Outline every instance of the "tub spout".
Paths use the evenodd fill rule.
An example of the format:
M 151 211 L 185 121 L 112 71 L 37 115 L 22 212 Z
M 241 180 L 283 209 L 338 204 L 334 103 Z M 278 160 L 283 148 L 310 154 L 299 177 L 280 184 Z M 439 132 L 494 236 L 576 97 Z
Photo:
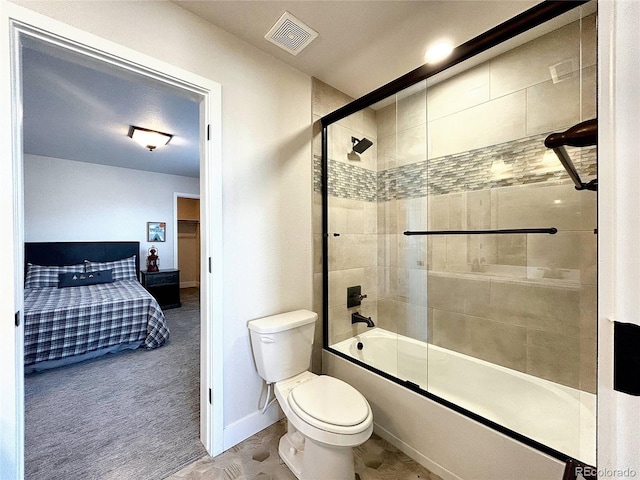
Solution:
M 375 325 L 371 318 L 372 317 L 365 317 L 357 312 L 356 312 L 354 313 L 353 313 L 351 318 L 352 322 L 352 324 L 361 323 L 366 323 L 366 324 L 368 328 L 375 327 Z

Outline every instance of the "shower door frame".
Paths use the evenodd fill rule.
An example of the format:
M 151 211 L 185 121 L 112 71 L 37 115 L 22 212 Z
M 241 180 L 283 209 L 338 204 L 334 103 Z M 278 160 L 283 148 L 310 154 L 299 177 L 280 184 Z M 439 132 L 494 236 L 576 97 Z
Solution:
M 328 114 L 321 118 L 321 142 L 322 241 L 323 349 L 335 355 L 362 367 L 434 401 L 512 438 L 564 462 L 572 459 L 568 455 L 528 437 L 420 388 L 411 382 L 400 379 L 330 347 L 329 342 L 329 264 L 328 181 L 328 156 L 329 126 L 348 116 L 402 91 L 441 72 L 490 49 L 544 23 L 585 4 L 591 0 L 559 1 L 546 0 L 455 48 L 448 59 L 436 65 L 425 64 Z

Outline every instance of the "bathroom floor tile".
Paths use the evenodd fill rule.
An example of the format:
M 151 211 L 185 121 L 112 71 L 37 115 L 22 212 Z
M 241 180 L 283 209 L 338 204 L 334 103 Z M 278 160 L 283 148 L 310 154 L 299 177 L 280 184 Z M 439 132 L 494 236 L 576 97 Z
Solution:
M 280 437 L 286 432 L 286 422 L 281 420 L 214 458 L 206 456 L 187 466 L 166 480 L 211 480 L 215 479 L 234 480 L 296 480 L 295 477 L 281 461 L 278 454 L 278 444 Z M 361 446 L 354 449 L 355 459 L 356 480 L 442 480 L 439 476 L 433 474 L 374 433 L 371 438 Z

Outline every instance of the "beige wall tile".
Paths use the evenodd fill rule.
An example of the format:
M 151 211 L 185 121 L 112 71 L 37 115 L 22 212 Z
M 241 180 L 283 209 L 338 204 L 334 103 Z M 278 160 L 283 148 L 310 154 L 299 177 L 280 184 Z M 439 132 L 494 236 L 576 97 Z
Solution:
M 527 265 L 527 235 L 513 234 L 515 235 L 496 235 L 495 238 L 497 242 L 497 256 L 496 263 L 500 265 L 525 266 Z
M 396 127 L 396 106 L 395 102 L 381 109 L 376 111 L 376 116 L 377 132 L 378 138 L 389 135 L 395 135 L 397 130 Z
M 415 236 L 406 236 L 401 234 L 397 235 L 398 243 L 398 256 L 397 263 L 399 267 L 413 269 L 427 269 L 427 241 L 425 237 Z
M 573 70 L 578 70 L 580 63 L 580 50 L 579 45 L 580 37 L 579 24 L 575 22 L 509 51 L 491 60 L 491 99 L 497 98 L 526 88 L 551 79 L 550 67 L 567 62 Z
M 435 158 L 488 146 L 520 138 L 526 136 L 526 95 L 523 90 L 509 95 L 495 99 L 472 108 L 429 122 L 428 127 L 429 158 Z
M 321 117 L 326 115 L 352 101 L 353 99 L 347 95 L 321 81 L 316 78 L 312 78 L 312 110 L 314 114 Z
M 417 126 L 426 124 L 427 99 L 425 86 L 426 82 L 422 81 L 420 84 L 412 86 L 406 97 L 402 92 L 397 95 L 396 109 L 397 117 L 397 132 L 411 129 Z M 417 89 L 420 89 L 416 92 L 413 92 Z
M 596 66 L 597 38 L 597 17 L 595 13 L 581 19 L 581 41 L 582 63 L 583 67 L 588 66 Z
M 322 260 L 323 256 L 322 254 L 323 242 L 323 235 L 317 233 L 313 235 L 313 250 L 314 248 L 313 257 L 313 273 L 322 273 L 323 264 Z
M 580 216 L 579 230 L 591 231 L 592 233 L 596 227 L 597 229 L 597 195 L 595 192 L 583 191 L 579 192 L 580 200 L 580 209 L 579 218 Z
M 410 269 L 400 268 L 398 271 L 398 284 L 397 299 L 403 302 L 421 306 L 426 308 L 427 304 L 427 271 L 419 269 Z
M 428 269 L 437 272 L 441 272 L 446 271 L 447 263 L 447 240 L 445 236 L 429 236 L 427 240 L 428 244 Z
M 314 343 L 312 353 L 312 358 L 311 367 L 313 372 L 317 373 L 322 371 L 322 359 L 323 331 L 323 318 L 324 314 L 322 293 L 323 283 L 322 273 L 314 273 L 313 278 L 313 311 L 319 315 L 315 325 L 315 332 Z
M 450 229 L 449 198 L 446 194 L 439 196 L 430 196 L 428 200 L 429 204 L 428 209 L 429 218 L 428 227 L 431 230 L 446 230 Z
M 428 298 L 429 304 L 432 308 L 442 310 L 489 318 L 490 306 L 490 282 L 486 279 L 475 279 L 457 278 L 453 276 L 438 275 L 431 273 L 428 277 Z
M 475 319 L 474 317 L 435 308 L 432 311 L 432 324 L 431 343 L 460 353 L 473 355 L 472 323 Z
M 414 127 L 399 131 L 397 135 L 397 139 L 396 162 L 398 166 L 401 166 L 424 161 L 427 159 L 427 129 L 425 123 Z
M 377 234 L 377 217 L 378 211 L 377 202 L 363 202 L 363 233 L 368 234 Z
M 579 366 L 580 370 L 579 389 L 592 393 L 597 393 L 597 339 L 595 336 L 589 337 L 580 336 L 580 353 Z
M 398 232 L 403 232 L 407 230 L 424 230 L 427 228 L 428 212 L 428 202 L 427 197 L 422 197 L 420 198 L 413 198 L 398 200 Z
M 428 315 L 427 309 L 422 305 L 407 304 L 406 309 L 406 315 L 404 320 L 405 324 L 404 331 L 405 331 L 405 335 L 416 340 L 427 342 L 427 313 Z
M 338 121 L 337 123 L 343 126 L 352 131 L 357 132 L 364 133 L 364 113 L 362 109 Z
M 451 235 L 445 237 L 447 249 L 446 254 L 446 269 L 452 271 L 467 271 L 468 267 L 467 254 L 468 252 L 467 235 Z
M 378 267 L 377 271 L 377 275 L 378 280 L 377 284 L 378 300 L 384 299 L 387 300 L 397 300 L 398 284 L 398 269 L 395 267 Z
M 532 283 L 491 281 L 490 293 L 491 305 L 489 318 L 496 321 L 523 326 L 533 329 L 559 334 L 574 335 L 579 331 L 580 323 L 580 289 L 555 286 L 542 286 Z
M 472 191 L 466 192 L 466 220 L 467 228 L 472 230 L 489 229 L 491 228 L 491 197 L 490 190 L 482 190 L 478 191 Z
M 582 232 L 580 239 L 579 247 L 580 255 L 580 280 L 583 285 L 597 285 L 597 237 L 592 231 Z
M 363 132 L 366 137 L 372 140 L 376 140 L 378 135 L 377 131 L 376 112 L 371 108 L 366 108 L 363 112 Z
M 330 159 L 347 163 L 349 162 L 348 157 L 347 157 L 352 147 L 351 138 L 354 131 L 340 124 L 334 123 L 328 127 L 328 154 Z
M 523 327 L 496 322 L 483 318 L 476 318 L 469 326 L 471 331 L 473 356 L 477 358 L 520 371 L 525 371 L 527 364 L 527 330 Z
M 329 344 L 332 345 L 341 341 L 353 337 L 353 329 L 350 320 L 350 314 L 346 308 L 346 306 L 338 306 L 340 307 L 330 308 L 329 313 Z
M 316 115 L 313 115 L 313 130 L 312 153 L 313 156 L 321 157 L 322 153 L 322 127 L 320 121 L 320 117 Z
M 583 220 L 581 214 L 581 195 L 569 184 L 561 185 L 532 185 L 502 188 L 492 191 L 496 198 L 496 208 L 497 228 L 555 227 L 561 230 L 580 230 Z
M 581 287 L 580 292 L 580 319 L 579 334 L 584 337 L 596 338 L 597 334 L 597 286 L 586 285 Z
M 430 121 L 455 113 L 486 102 L 490 100 L 490 69 L 488 63 L 485 63 L 455 76 L 428 89 L 427 93 L 428 119 Z
M 582 107 L 581 120 L 586 120 L 596 118 L 597 114 L 597 70 L 596 66 L 590 66 L 582 69 L 581 90 L 582 88 Z
M 384 202 L 378 202 L 378 209 L 377 217 L 378 227 L 378 234 L 387 233 L 398 233 L 398 205 L 396 199 Z
M 376 325 L 384 329 L 394 333 L 398 333 L 397 323 L 397 319 L 401 317 L 400 309 L 404 309 L 401 304 L 402 303 L 389 299 L 383 299 L 378 302 L 378 307 L 377 312 L 378 312 Z
M 498 237 L 495 235 L 467 235 L 467 263 L 473 267 L 475 265 L 479 271 L 480 267 L 489 265 L 498 264 Z
M 532 235 L 528 237 L 527 250 L 527 266 L 546 269 L 576 269 L 580 268 L 581 260 L 581 248 L 575 248 L 580 245 L 582 240 L 586 240 L 584 232 L 568 231 L 560 231 L 554 235 Z
M 378 138 L 377 160 L 378 164 L 377 170 L 381 171 L 393 168 L 397 166 L 396 152 L 397 146 L 397 138 L 395 134 L 380 136 Z
M 329 308 L 333 309 L 343 305 L 346 309 L 347 297 L 347 288 L 352 286 L 361 285 L 365 282 L 365 268 L 358 268 L 356 269 L 344 270 L 329 272 Z
M 312 226 L 312 232 L 322 234 L 322 194 L 314 191 L 312 195 L 312 213 L 313 217 Z
M 527 373 L 548 380 L 575 388 L 579 388 L 580 382 L 580 337 L 537 330 L 527 330 Z
M 383 266 L 398 267 L 398 248 L 399 236 L 395 234 L 378 235 L 377 248 L 378 253 L 377 262 L 378 266 Z
M 534 85 L 526 89 L 527 99 L 527 113 L 526 118 L 527 126 L 526 135 L 532 135 L 559 130 L 561 131 L 581 121 L 581 77 L 579 69 L 557 83 L 550 80 Z
M 329 233 L 340 233 L 348 231 L 348 209 L 343 207 L 339 207 L 335 201 L 334 202 L 335 197 L 330 197 L 328 204 L 328 223 Z

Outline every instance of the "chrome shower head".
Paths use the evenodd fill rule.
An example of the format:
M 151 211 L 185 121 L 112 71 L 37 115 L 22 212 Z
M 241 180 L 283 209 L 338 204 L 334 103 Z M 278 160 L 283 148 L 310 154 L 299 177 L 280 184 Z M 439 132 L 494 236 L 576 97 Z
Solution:
M 357 139 L 356 137 L 352 137 L 351 140 L 353 145 L 352 150 L 354 152 L 361 154 L 374 144 L 373 143 L 373 142 L 363 137 L 362 139 Z

